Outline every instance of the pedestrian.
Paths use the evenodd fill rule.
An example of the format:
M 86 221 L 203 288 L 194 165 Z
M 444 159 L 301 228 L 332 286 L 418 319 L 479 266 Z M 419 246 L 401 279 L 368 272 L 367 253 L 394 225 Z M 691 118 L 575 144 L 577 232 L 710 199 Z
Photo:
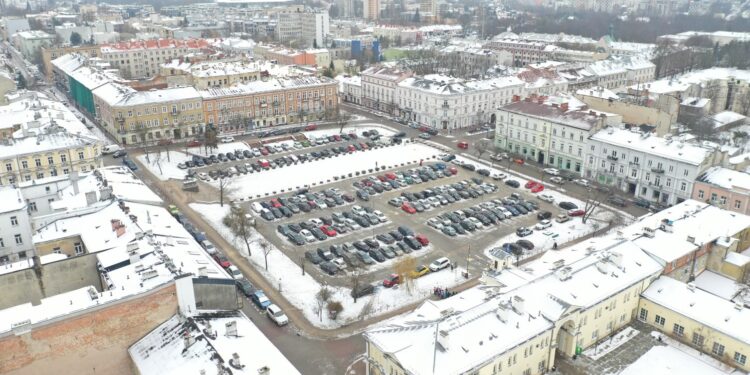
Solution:
M 558 246 L 556 240 L 553 244 L 553 250 L 557 250 Z

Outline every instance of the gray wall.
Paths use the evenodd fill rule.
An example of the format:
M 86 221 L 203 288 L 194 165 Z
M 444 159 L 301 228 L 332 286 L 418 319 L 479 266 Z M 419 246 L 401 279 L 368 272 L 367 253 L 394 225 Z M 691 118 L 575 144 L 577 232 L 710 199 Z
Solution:
M 97 268 L 97 259 L 94 253 L 75 257 L 27 269 L 0 275 L 0 310 L 25 303 L 39 304 L 41 299 L 47 297 L 89 286 L 93 286 L 101 293 L 101 280 Z
M 200 310 L 235 310 L 239 309 L 238 297 L 238 293 L 235 281 L 231 279 L 193 278 L 193 285 L 196 304 L 196 308 Z

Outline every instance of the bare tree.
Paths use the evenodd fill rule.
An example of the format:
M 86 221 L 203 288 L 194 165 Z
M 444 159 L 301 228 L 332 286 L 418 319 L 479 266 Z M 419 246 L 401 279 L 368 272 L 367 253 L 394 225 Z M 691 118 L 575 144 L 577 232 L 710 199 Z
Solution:
M 213 150 L 218 148 L 218 132 L 216 128 L 212 124 L 208 124 L 203 134 L 204 146 L 206 149 L 207 153 Z
M 475 143 L 474 148 L 477 155 L 481 160 L 483 154 L 490 150 L 493 146 L 491 141 L 487 139 L 482 139 Z
M 262 252 L 263 252 L 265 265 L 265 270 L 268 270 L 268 255 L 272 252 L 274 248 L 269 242 L 264 239 L 260 239 L 262 240 L 259 240 L 259 244 Z
M 316 295 L 316 299 L 317 311 L 319 314 L 319 318 L 322 322 L 322 316 L 323 308 L 326 304 L 332 295 L 331 291 L 328 287 L 324 285 L 318 292 Z
M 251 247 L 252 239 L 252 225 L 248 218 L 246 209 L 240 206 L 232 206 L 228 215 L 223 219 L 224 223 L 232 232 L 237 239 L 244 241 L 249 256 L 252 255 Z
M 400 258 L 394 265 L 394 273 L 400 276 L 401 284 L 406 287 L 410 294 L 412 293 L 414 284 L 414 279 L 412 273 L 416 267 L 416 260 L 410 256 Z
M 350 273 L 349 278 L 349 285 L 353 291 L 352 295 L 356 304 L 357 300 L 357 294 L 353 292 L 356 291 L 359 287 L 362 281 L 361 279 L 362 275 L 360 270 L 359 269 L 355 269 Z
M 586 196 L 586 200 L 584 206 L 584 214 L 582 217 L 582 223 L 586 223 L 589 218 L 594 214 L 596 210 L 601 204 L 606 195 L 604 189 L 601 190 L 593 188 L 589 188 Z
M 348 123 L 351 120 L 352 116 L 347 112 L 341 111 L 340 107 L 337 107 L 336 112 L 337 112 L 336 119 L 336 123 L 339 128 L 339 133 L 342 133 L 344 128 Z
M 219 188 L 220 202 L 220 206 L 223 207 L 224 201 L 225 196 L 228 196 L 237 191 L 238 188 L 234 185 L 234 181 L 232 179 L 225 177 L 219 178 Z

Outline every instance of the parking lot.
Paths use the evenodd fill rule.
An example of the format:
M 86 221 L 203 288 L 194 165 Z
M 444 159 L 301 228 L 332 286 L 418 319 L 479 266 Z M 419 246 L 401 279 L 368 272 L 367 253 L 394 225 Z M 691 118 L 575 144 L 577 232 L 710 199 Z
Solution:
M 303 196 L 291 201 L 307 206 L 311 201 L 316 208 L 310 207 L 309 212 L 299 209 L 266 218 L 273 220 L 258 219 L 256 226 L 259 232 L 298 265 L 304 264 L 305 270 L 331 285 L 348 286 L 350 274 L 356 270 L 363 274 L 362 279 L 367 282 L 380 282 L 391 273 L 398 259 L 407 256 L 415 257 L 417 265 L 426 265 L 439 257 L 447 257 L 456 265 L 478 272 L 489 265 L 489 259 L 482 255 L 483 250 L 520 227 L 535 227 L 538 212 L 549 211 L 553 217 L 564 211 L 553 204 L 542 201 L 522 187 L 517 189 L 504 183 L 459 167 L 456 174 L 443 173 L 438 177 L 417 183 L 397 185 L 381 192 L 375 191 L 364 200 L 357 194 L 357 190 L 376 190 L 364 181 L 378 182 L 382 186 L 388 178 L 386 174 L 397 176 L 399 181 L 405 180 L 403 172 L 410 171 L 416 177 L 419 167 L 390 169 L 364 178 L 340 181 L 307 191 Z M 512 193 L 520 194 L 519 199 L 532 202 L 538 209 L 483 225 L 477 218 L 465 218 L 474 223 L 474 228 L 453 236 L 448 235 L 435 225 L 429 225 L 427 220 L 458 211 L 469 213 L 469 207 L 509 198 Z M 420 212 L 408 213 L 401 204 L 396 205 L 392 200 L 427 191 L 446 191 L 451 186 L 461 186 L 476 191 L 459 196 L 454 202 L 426 199 L 425 204 L 409 203 L 422 208 Z M 249 210 L 254 204 L 257 212 L 262 201 L 268 206 L 293 207 L 289 200 L 294 194 L 285 194 L 261 199 L 246 203 Z M 327 259 L 346 268 L 331 275 L 312 263 L 324 264 Z M 413 231 L 413 238 L 421 240 L 418 249 L 398 237 Z M 365 264 L 358 254 L 361 250 L 381 257 Z M 280 233 L 279 226 L 283 226 L 282 231 L 292 230 L 299 234 L 296 245 L 293 237 Z M 436 171 L 438 162 L 425 163 L 421 168 Z M 352 263 L 342 254 L 347 252 L 355 259 Z M 370 251 L 374 245 L 387 251 Z M 453 165 L 441 163 L 446 172 Z M 335 236 L 329 237 L 324 231 L 335 231 Z

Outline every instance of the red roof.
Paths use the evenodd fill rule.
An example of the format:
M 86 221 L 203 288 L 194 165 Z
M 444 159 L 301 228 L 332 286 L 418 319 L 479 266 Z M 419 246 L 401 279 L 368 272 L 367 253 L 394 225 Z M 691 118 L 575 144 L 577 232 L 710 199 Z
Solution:
M 142 40 L 122 42 L 107 45 L 105 46 L 115 50 L 155 49 L 183 47 L 195 49 L 203 48 L 208 46 L 208 42 L 203 39 L 158 39 L 154 40 Z

